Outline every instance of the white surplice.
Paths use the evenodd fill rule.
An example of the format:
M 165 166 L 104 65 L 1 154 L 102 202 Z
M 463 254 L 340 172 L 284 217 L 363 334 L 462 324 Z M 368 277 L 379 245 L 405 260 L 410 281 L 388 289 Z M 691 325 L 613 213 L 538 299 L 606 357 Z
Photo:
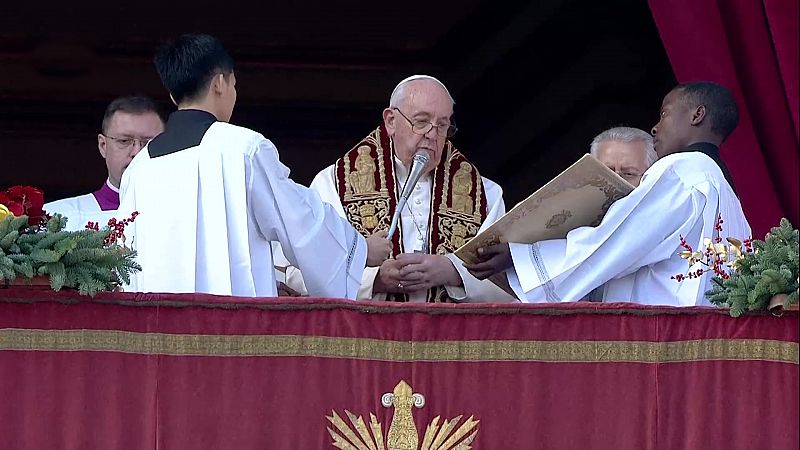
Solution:
M 428 228 L 432 188 L 432 173 L 428 174 L 420 178 L 401 214 L 399 227 L 402 231 L 404 252 L 411 253 L 418 251 L 427 252 L 425 241 L 428 235 Z M 475 278 L 464 268 L 462 261 L 453 254 L 443 255 L 450 259 L 462 280 L 464 286 L 445 286 L 449 297 L 457 301 L 476 302 L 502 302 L 516 299 L 488 280 L 482 281 Z M 323 201 L 332 204 L 341 217 L 346 217 L 336 186 L 334 165 L 331 165 L 317 174 L 309 187 L 318 192 Z M 505 207 L 502 196 L 502 187 L 482 176 L 487 202 L 487 216 L 481 227 L 481 231 L 493 223 L 505 214 Z M 357 299 L 385 300 L 386 293 L 373 293 L 374 282 L 380 267 L 367 267 L 363 273 Z M 303 292 L 305 273 L 300 273 L 295 267 L 286 267 L 286 284 L 297 291 Z M 395 157 L 394 167 L 400 190 L 408 175 L 408 169 Z M 409 294 L 409 302 L 426 302 L 426 290 Z M 279 259 L 276 259 L 278 266 L 282 265 Z
M 730 236 L 741 240 L 751 236 L 751 231 L 737 198 L 716 163 L 706 155 L 698 152 L 673 153 L 659 160 L 647 170 L 639 186 L 627 196 L 615 202 L 597 227 L 582 227 L 571 231 L 565 239 L 548 240 L 532 244 L 510 244 L 514 265 L 507 273 L 510 284 L 520 299 L 529 302 L 578 301 L 592 290 L 604 283 L 602 300 L 606 302 L 631 302 L 644 304 L 681 306 L 710 305 L 703 293 L 710 288 L 711 278 L 708 271 L 700 278 L 678 282 L 670 278 L 674 275 L 687 274 L 689 267 L 688 262 L 679 256 L 681 235 L 696 250 L 703 251 L 703 239 Z M 724 221 L 722 234 L 715 230 L 716 218 L 720 215 Z
M 43 205 L 43 209 L 49 214 L 60 214 L 68 219 L 64 231 L 76 231 L 84 229 L 89 221 L 98 223 L 101 228 L 107 225 L 109 219 L 118 217 L 117 210 L 109 210 L 103 211 L 92 193 L 83 195 L 62 199 L 47 203 Z M 105 181 L 109 188 L 116 190 L 108 181 Z
M 137 252 L 142 271 L 134 276 L 128 290 L 143 292 L 193 292 L 245 296 L 275 296 L 277 292 L 270 240 L 280 241 L 287 258 L 305 271 L 305 281 L 311 295 L 323 297 L 355 298 L 366 261 L 367 246 L 364 238 L 313 191 L 295 183 L 289 177 L 289 169 L 280 162 L 275 145 L 255 131 L 216 121 L 208 128 L 198 146 L 151 158 L 147 146 L 136 156 L 123 175 L 120 212 L 138 211 L 139 215 L 126 230 L 128 241 Z

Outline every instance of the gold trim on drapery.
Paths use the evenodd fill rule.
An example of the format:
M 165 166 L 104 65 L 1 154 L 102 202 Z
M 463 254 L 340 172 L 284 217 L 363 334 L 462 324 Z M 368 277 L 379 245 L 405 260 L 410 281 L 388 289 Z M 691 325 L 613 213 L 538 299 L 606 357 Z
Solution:
M 148 355 L 237 357 L 298 356 L 404 362 L 520 361 L 525 362 L 613 362 L 670 363 L 729 360 L 738 361 L 761 361 L 800 364 L 800 344 L 793 342 L 759 339 L 717 339 L 664 342 L 630 341 L 541 341 L 519 340 L 423 341 L 399 341 L 359 338 L 291 335 L 219 335 L 151 333 L 109 330 L 52 330 L 0 328 L 0 351 L 98 351 Z

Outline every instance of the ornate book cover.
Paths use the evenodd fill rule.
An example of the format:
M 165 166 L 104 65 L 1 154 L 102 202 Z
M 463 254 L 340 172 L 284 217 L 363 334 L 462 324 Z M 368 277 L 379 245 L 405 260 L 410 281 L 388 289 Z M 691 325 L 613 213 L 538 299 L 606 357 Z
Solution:
M 477 248 L 502 242 L 531 243 L 551 239 L 564 238 L 570 230 L 583 226 L 594 226 L 598 225 L 611 204 L 631 192 L 634 187 L 594 157 L 586 154 L 556 177 L 514 207 L 496 222 L 454 252 L 461 260 L 472 263 L 477 261 Z M 494 283 L 513 295 L 512 291 L 504 275 L 500 274 L 490 278 Z

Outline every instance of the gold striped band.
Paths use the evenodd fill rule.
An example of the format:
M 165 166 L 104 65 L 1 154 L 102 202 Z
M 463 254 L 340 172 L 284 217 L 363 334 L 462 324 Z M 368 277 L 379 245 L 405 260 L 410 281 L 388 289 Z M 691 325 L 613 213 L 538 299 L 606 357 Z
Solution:
M 16 350 L 33 351 L 96 351 L 147 355 L 243 357 L 286 356 L 300 356 L 402 362 L 447 361 L 518 361 L 541 362 L 615 362 L 670 363 L 725 360 L 778 362 L 799 365 L 799 343 L 761 339 L 715 339 L 666 342 L 628 341 L 542 341 L 490 340 L 456 341 L 398 341 L 360 338 L 277 335 L 213 335 L 148 333 L 111 330 L 49 330 L 8 328 L 0 330 L 0 351 Z

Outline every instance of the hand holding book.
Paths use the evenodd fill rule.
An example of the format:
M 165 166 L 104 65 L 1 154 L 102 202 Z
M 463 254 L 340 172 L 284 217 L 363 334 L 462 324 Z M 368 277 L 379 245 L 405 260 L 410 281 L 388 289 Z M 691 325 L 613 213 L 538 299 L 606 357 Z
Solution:
M 595 226 L 599 224 L 611 204 L 631 192 L 634 187 L 593 156 L 586 154 L 559 175 L 518 204 L 496 222 L 488 227 L 455 252 L 466 268 L 479 278 L 488 278 L 508 292 L 512 291 L 503 272 L 512 266 L 510 253 L 507 243 L 533 243 L 545 240 L 564 238 L 570 230 L 583 226 Z M 482 254 L 477 253 L 480 248 L 484 248 Z

